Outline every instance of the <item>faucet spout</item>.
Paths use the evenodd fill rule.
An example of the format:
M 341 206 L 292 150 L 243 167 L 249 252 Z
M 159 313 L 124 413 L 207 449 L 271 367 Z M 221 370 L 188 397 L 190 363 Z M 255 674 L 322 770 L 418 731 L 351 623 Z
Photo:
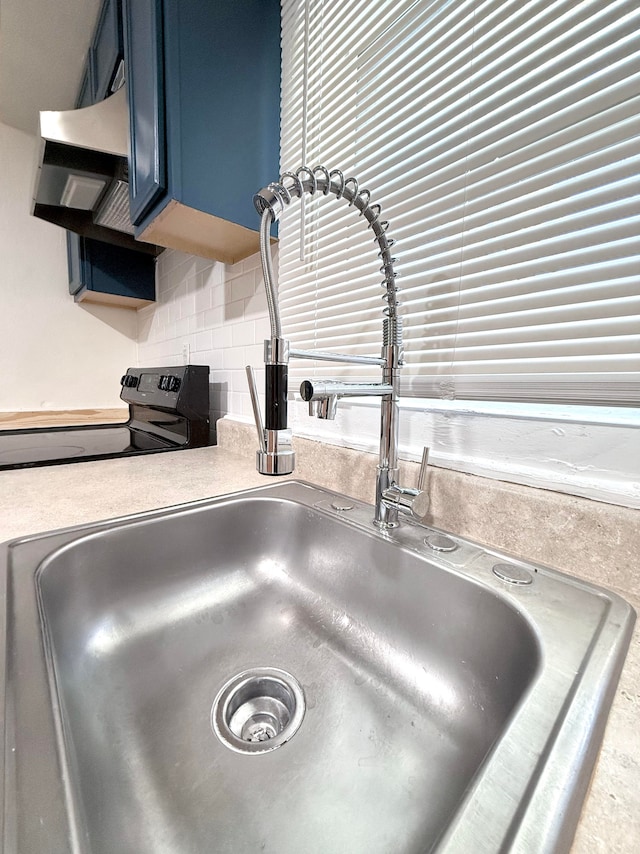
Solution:
M 391 384 L 381 383 L 346 383 L 332 380 L 322 381 L 316 381 L 304 380 L 300 387 L 300 394 L 303 400 L 309 402 L 334 397 L 338 399 L 344 397 L 357 397 L 380 396 L 393 393 L 393 388 Z
M 330 395 L 326 397 L 309 401 L 309 415 L 314 416 L 322 420 L 335 420 L 337 410 L 338 398 L 334 395 Z
M 343 397 L 379 396 L 381 400 L 381 420 L 379 464 L 377 468 L 375 524 L 383 528 L 396 527 L 399 512 L 421 517 L 426 511 L 427 503 L 425 491 L 400 487 L 397 482 L 399 369 L 403 363 L 402 320 L 398 314 L 395 259 L 390 253 L 395 241 L 387 236 L 388 222 L 381 220 L 381 207 L 371 203 L 370 191 L 360 188 L 356 178 L 345 178 L 340 170 L 328 171 L 323 165 L 310 168 L 303 166 L 294 172 L 284 172 L 278 181 L 259 191 L 254 197 L 254 204 L 261 217 L 260 248 L 272 337 L 265 342 L 265 426 L 261 426 L 254 382 L 252 394 L 260 447 L 257 453 L 257 469 L 263 474 L 290 474 L 293 470 L 295 458 L 291 445 L 291 432 L 287 426 L 287 391 L 289 358 L 294 357 L 380 366 L 383 380 L 377 383 L 348 383 L 330 380 L 303 382 L 300 391 L 302 398 L 309 403 L 310 413 L 324 419 L 334 419 L 338 401 Z M 384 309 L 382 352 L 380 357 L 335 354 L 323 351 L 291 350 L 288 340 L 282 338 L 277 292 L 274 282 L 269 241 L 270 228 L 293 199 L 318 192 L 343 199 L 357 210 L 372 231 L 379 250 L 386 305 Z

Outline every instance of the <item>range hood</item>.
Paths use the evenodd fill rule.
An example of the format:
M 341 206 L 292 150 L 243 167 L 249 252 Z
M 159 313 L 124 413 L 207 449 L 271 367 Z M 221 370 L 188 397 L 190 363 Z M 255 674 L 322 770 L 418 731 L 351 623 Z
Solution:
M 125 86 L 108 98 L 92 106 L 68 111 L 40 111 L 40 144 L 39 148 L 31 213 L 36 216 L 87 237 L 156 255 L 162 251 L 161 247 L 134 239 L 129 207 L 128 158 L 129 121 Z

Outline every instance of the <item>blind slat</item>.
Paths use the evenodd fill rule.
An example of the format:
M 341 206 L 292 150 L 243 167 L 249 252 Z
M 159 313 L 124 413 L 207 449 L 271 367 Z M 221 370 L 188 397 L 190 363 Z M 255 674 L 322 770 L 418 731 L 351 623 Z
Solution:
M 393 4 L 352 0 L 339 5 L 314 0 L 283 0 L 282 170 L 320 163 L 355 175 L 381 205 L 395 240 L 406 349 L 402 389 L 418 396 L 478 395 L 480 399 L 514 400 L 537 399 L 611 403 L 612 388 L 622 403 L 638 404 L 640 361 L 640 8 L 636 0 L 531 0 L 525 4 L 512 0 L 406 0 Z M 284 332 L 296 346 L 377 355 L 381 344 L 382 308 L 379 265 L 371 232 L 352 209 L 332 198 L 299 201 L 285 210 L 280 228 L 279 287 Z M 334 377 L 370 376 L 378 369 L 332 365 Z M 326 364 L 291 365 L 293 377 L 327 372 Z

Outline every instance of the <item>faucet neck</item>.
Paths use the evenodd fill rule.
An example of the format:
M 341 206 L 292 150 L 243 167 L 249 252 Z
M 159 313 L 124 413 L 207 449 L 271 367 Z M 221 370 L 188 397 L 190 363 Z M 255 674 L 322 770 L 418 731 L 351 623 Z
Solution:
M 320 165 L 312 169 L 302 166 L 295 172 L 285 172 L 276 183 L 270 184 L 254 196 L 254 203 L 261 216 L 260 249 L 271 327 L 271 339 L 265 347 L 266 389 L 266 429 L 258 428 L 261 445 L 257 459 L 259 472 L 270 474 L 291 473 L 294 460 L 286 418 L 287 396 L 287 366 L 290 355 L 327 360 L 381 365 L 383 375 L 381 384 L 324 382 L 315 390 L 311 382 L 303 383 L 301 394 L 309 403 L 311 412 L 322 418 L 333 418 L 339 397 L 381 395 L 380 451 L 376 482 L 375 524 L 384 528 L 396 527 L 399 510 L 415 513 L 421 492 L 398 486 L 398 424 L 399 370 L 403 359 L 401 319 L 398 315 L 396 276 L 391 249 L 395 242 L 387 236 L 388 222 L 380 220 L 381 207 L 371 203 L 371 195 L 367 189 L 360 189 L 356 178 L 347 178 L 338 170 L 329 171 Z M 342 198 L 363 216 L 378 245 L 385 302 L 381 359 L 308 351 L 291 352 L 282 337 L 277 292 L 274 281 L 270 248 L 270 228 L 293 198 L 317 192 Z M 260 408 L 254 398 L 254 411 Z
M 398 473 L 399 369 L 402 354 L 399 345 L 383 345 L 382 355 L 385 359 L 385 365 L 382 370 L 384 383 L 388 384 L 392 389 L 391 393 L 383 396 L 381 400 L 380 443 L 376 482 L 375 524 L 381 527 L 395 527 L 398 523 L 398 510 L 384 503 L 384 493 L 398 482 Z

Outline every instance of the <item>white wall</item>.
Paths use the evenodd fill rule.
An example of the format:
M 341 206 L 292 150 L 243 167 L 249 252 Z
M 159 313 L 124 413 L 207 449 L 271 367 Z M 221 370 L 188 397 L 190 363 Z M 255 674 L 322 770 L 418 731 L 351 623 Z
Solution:
M 99 306 L 86 307 L 75 304 L 68 292 L 65 231 L 61 228 L 30 216 L 30 209 L 37 140 L 32 136 L 0 122 L 0 375 L 0 411 L 8 412 L 111 407 L 121 405 L 119 379 L 128 366 L 137 364 L 137 320 L 135 311 Z

